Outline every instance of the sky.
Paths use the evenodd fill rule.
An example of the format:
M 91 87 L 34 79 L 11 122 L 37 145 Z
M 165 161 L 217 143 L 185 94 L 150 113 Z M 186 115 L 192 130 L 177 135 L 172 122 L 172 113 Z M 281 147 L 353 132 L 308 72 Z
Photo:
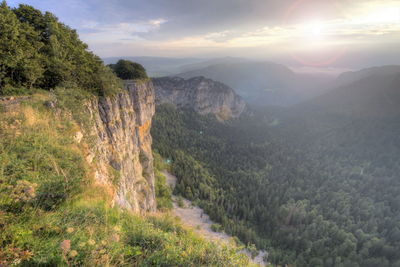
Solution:
M 356 67 L 363 65 L 400 64 L 399 48 L 400 40 L 400 0 L 175 0 L 7 0 L 8 5 L 15 6 L 22 3 L 31 5 L 41 10 L 53 12 L 61 21 L 77 30 L 82 40 L 89 44 L 90 49 L 102 57 L 143 56 L 181 57 L 202 57 L 206 58 L 231 56 L 274 60 L 297 66 L 324 67 Z

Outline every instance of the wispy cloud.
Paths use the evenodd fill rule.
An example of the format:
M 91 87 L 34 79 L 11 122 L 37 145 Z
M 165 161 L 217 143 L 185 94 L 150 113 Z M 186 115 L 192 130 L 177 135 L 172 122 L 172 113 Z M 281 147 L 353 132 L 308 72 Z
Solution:
M 65 23 L 77 29 L 82 39 L 88 43 L 91 49 L 102 56 L 129 55 L 193 56 L 201 54 L 237 55 L 239 49 L 245 55 L 285 54 L 290 52 L 327 50 L 344 47 L 370 54 L 381 50 L 393 51 L 384 48 L 400 42 L 400 0 L 332 0 L 328 1 L 314 0 L 299 1 L 295 0 L 170 0 L 67 0 L 63 1 L 45 0 L 9 0 L 9 4 L 27 3 L 41 9 L 53 12 Z

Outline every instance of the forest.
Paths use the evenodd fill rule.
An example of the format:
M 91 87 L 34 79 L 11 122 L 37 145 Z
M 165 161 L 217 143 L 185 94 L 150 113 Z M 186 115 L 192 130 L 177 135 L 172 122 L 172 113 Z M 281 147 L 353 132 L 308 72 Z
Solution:
M 168 105 L 158 107 L 152 130 L 152 134 L 155 142 L 154 147 L 163 157 L 172 160 L 171 169 L 179 180 L 175 192 L 198 203 L 216 221 L 221 224 L 226 232 L 236 236 L 245 244 L 253 244 L 269 252 L 268 261 L 278 265 L 292 264 L 299 267 L 351 267 L 390 267 L 400 266 L 400 198 L 397 193 L 400 188 L 398 176 L 400 165 L 395 156 L 399 153 L 400 125 L 393 120 L 379 120 L 333 117 L 329 114 L 313 115 L 318 113 L 295 112 L 290 115 L 276 110 L 275 115 L 281 114 L 281 122 L 276 126 L 271 126 L 263 111 L 256 111 L 254 116 L 221 123 L 211 116 L 201 116 L 190 110 L 180 110 Z

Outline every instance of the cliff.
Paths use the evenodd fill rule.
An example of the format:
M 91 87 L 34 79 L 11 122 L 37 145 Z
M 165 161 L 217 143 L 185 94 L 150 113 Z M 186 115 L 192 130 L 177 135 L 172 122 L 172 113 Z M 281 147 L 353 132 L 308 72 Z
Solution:
M 149 213 L 138 216 L 129 211 L 149 212 L 155 209 L 153 172 L 151 150 L 151 138 L 148 132 L 154 110 L 154 91 L 150 82 L 127 82 L 125 90 L 112 97 L 99 97 L 73 87 L 60 87 L 51 92 L 42 90 L 31 95 L 0 97 L 0 233 L 7 233 L 0 235 L 0 266 L 20 265 L 25 266 L 130 266 L 170 266 L 250 266 L 248 258 L 238 254 L 240 248 L 233 245 L 225 246 L 206 241 L 185 228 L 172 216 L 159 212 L 155 214 Z M 157 190 L 164 180 L 157 178 Z M 167 189 L 163 194 L 170 194 Z
M 113 185 L 114 191 L 114 203 L 135 212 L 152 211 L 156 209 L 154 186 L 153 160 L 151 147 L 152 139 L 150 133 L 151 121 L 155 111 L 154 90 L 151 81 L 126 81 L 124 84 L 125 90 L 112 97 L 96 98 L 87 105 L 92 124 L 91 135 L 94 139 L 89 149 L 89 153 L 86 158 L 89 163 L 93 163 L 95 170 L 95 179 L 102 184 Z
M 191 108 L 202 115 L 209 114 L 215 114 L 218 119 L 223 120 L 239 117 L 244 112 L 247 110 L 246 104 L 241 97 L 236 94 L 233 89 L 222 83 L 201 77 L 197 77 L 186 80 L 178 77 L 165 77 L 161 78 L 155 78 L 153 79 L 156 95 L 156 103 L 159 104 L 170 103 L 182 108 Z

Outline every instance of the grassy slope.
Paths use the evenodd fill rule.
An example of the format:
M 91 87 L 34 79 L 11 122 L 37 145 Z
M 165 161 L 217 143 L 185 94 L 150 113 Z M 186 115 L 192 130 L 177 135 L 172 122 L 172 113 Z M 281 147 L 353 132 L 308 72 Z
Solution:
M 91 167 L 83 159 L 90 140 L 86 136 L 82 144 L 77 144 L 73 138 L 79 128 L 75 121 L 88 122 L 80 108 L 82 99 L 78 91 L 57 90 L 55 95 L 47 92 L 41 92 L 24 101 L 14 110 L 0 110 L 0 265 L 45 266 L 126 266 L 248 266 L 248 259 L 237 253 L 237 248 L 208 243 L 180 225 L 177 221 L 166 214 L 161 213 L 140 217 L 111 206 L 110 189 L 94 184 Z M 56 94 L 58 99 L 58 108 L 54 109 L 44 106 L 45 101 L 54 99 Z M 165 208 L 168 208 L 168 197 L 163 195 Z M 72 117 L 69 110 L 73 110 Z

